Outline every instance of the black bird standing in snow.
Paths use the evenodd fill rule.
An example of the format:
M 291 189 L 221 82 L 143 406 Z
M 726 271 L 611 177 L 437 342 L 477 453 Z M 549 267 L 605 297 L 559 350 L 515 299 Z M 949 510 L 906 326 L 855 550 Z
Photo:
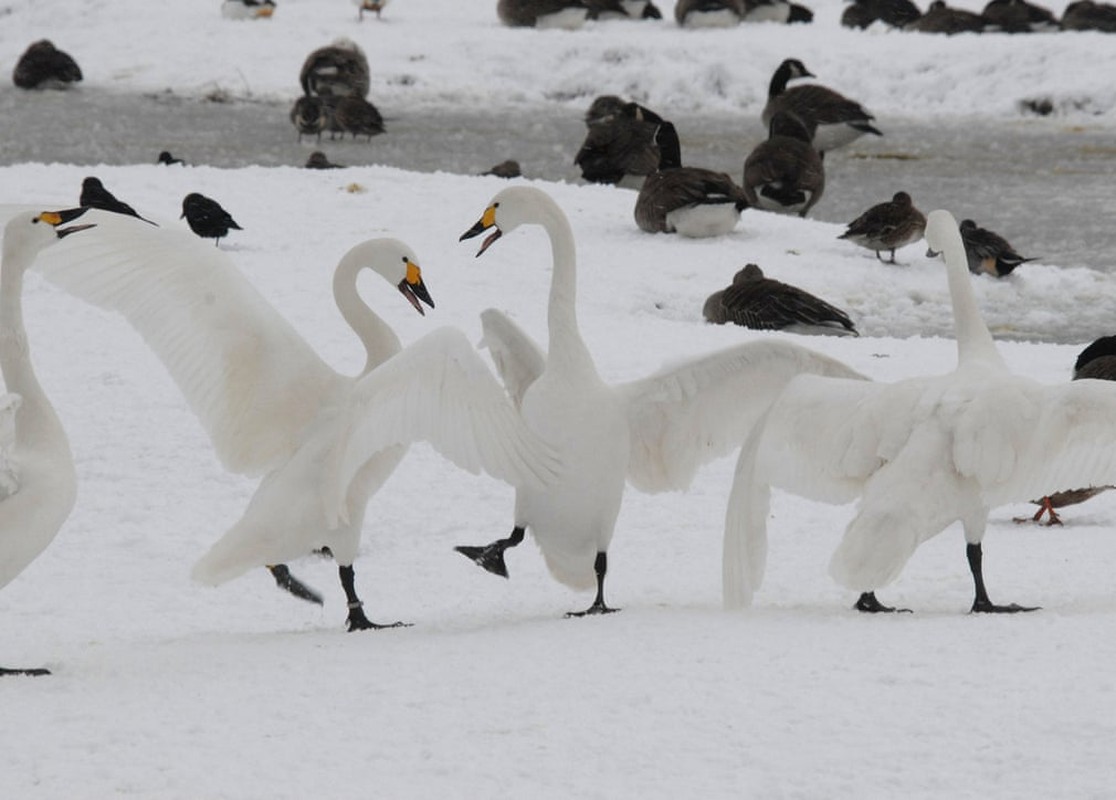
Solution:
M 219 240 L 228 234 L 230 229 L 243 230 L 228 213 L 217 202 L 197 192 L 186 195 L 183 201 L 183 211 L 180 218 L 184 217 L 192 231 L 202 237 L 215 239 L 215 244 L 219 245 Z
M 82 188 L 79 200 L 81 206 L 94 208 L 116 213 L 133 216 L 151 224 L 156 224 L 139 215 L 131 206 L 115 197 L 111 192 L 106 189 L 100 179 L 91 176 L 84 179 L 82 183 Z

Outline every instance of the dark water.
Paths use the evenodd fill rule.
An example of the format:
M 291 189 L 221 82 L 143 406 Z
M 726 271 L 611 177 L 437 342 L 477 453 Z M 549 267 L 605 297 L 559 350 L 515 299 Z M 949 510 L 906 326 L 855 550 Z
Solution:
M 579 175 L 571 163 L 585 133 L 580 110 L 562 106 L 531 109 L 470 111 L 381 107 L 388 132 L 369 141 L 297 141 L 285 102 L 185 98 L 171 93 L 136 95 L 111 94 L 84 88 L 68 92 L 27 93 L 8 87 L 0 89 L 0 165 L 31 161 L 118 165 L 154 162 L 161 149 L 194 163 L 221 167 L 303 165 L 312 149 L 323 149 L 332 161 L 349 166 L 380 164 L 420 171 L 480 172 L 509 157 L 518 160 L 526 177 L 576 181 Z M 811 217 L 842 224 L 901 189 L 909 192 L 923 211 L 945 206 L 959 218 L 971 217 L 1009 239 L 1019 252 L 1062 266 L 1085 265 L 1108 272 L 1116 268 L 1116 130 L 1046 118 L 991 122 L 968 119 L 933 121 L 880 118 L 884 138 L 870 137 L 826 156 L 827 184 L 825 195 Z M 676 117 L 686 163 L 740 175 L 744 158 L 762 135 L 758 120 L 722 115 Z

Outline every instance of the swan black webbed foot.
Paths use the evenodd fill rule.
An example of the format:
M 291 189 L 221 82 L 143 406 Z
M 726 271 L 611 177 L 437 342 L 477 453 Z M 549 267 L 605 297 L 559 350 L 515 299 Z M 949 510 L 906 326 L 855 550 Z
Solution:
M 347 631 L 352 632 L 362 630 L 379 630 L 392 628 L 409 627 L 412 624 L 399 621 L 386 624 L 375 623 L 368 619 L 363 610 L 363 604 L 355 592 L 355 574 L 352 565 L 339 566 L 339 575 L 347 600 L 348 613 L 347 622 Z
M 873 592 L 863 592 L 854 605 L 855 610 L 865 613 L 913 613 L 912 609 L 887 606 L 880 602 Z
M 1041 606 L 1023 606 L 1013 603 L 1006 605 L 999 605 L 993 604 L 987 597 L 975 599 L 970 613 L 1010 613 L 1031 612 L 1041 610 Z
M 578 612 L 568 612 L 565 618 L 577 618 L 595 615 L 601 615 L 618 612 L 620 609 L 610 607 L 605 603 L 603 586 L 607 570 L 607 553 L 602 551 L 597 553 L 594 565 L 597 584 L 597 592 L 594 602 L 588 609 Z
M 970 613 L 1009 613 L 1032 612 L 1042 608 L 1037 606 L 1033 607 L 1021 606 L 1017 604 L 999 605 L 992 603 L 987 592 L 983 578 L 982 563 L 982 547 L 980 543 L 972 543 L 966 545 L 966 553 L 974 583 L 974 600 Z
M 495 541 L 488 545 L 482 546 L 458 546 L 453 549 L 470 559 L 489 572 L 505 578 L 509 577 L 504 557 L 504 553 L 508 548 L 516 546 L 524 540 L 525 528 L 516 526 L 509 537 Z
M 289 568 L 284 564 L 267 566 L 269 570 L 275 579 L 278 587 L 303 600 L 323 606 L 323 598 L 321 594 L 306 585 L 290 573 Z

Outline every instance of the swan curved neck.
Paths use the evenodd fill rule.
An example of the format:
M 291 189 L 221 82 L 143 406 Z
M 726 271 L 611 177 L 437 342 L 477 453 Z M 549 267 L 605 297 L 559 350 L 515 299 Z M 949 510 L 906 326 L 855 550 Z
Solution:
M 576 248 L 572 229 L 566 216 L 556 204 L 549 202 L 540 205 L 540 214 L 537 221 L 547 232 L 551 245 L 553 265 L 548 307 L 548 330 L 549 336 L 547 368 L 596 371 L 591 357 L 581 337 L 576 314 Z
M 359 252 L 350 251 L 339 263 L 334 273 L 333 282 L 334 299 L 342 316 L 359 338 L 366 351 L 366 362 L 360 374 L 364 375 L 401 350 L 401 342 L 393 330 L 361 297 L 357 288 L 357 278 L 362 269 L 367 268 L 366 262 L 360 258 Z
M 978 361 L 1003 365 L 1003 360 L 984 321 L 977 302 L 967 267 L 967 259 L 962 241 L 959 234 L 955 237 L 951 236 L 943 249 L 943 255 L 946 265 L 947 279 L 953 308 L 955 335 L 957 344 L 959 365 Z

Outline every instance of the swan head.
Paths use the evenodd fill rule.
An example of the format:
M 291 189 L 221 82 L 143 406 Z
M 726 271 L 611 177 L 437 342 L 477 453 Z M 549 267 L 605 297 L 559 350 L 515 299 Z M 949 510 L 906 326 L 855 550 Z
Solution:
M 951 248 L 956 252 L 959 247 L 962 253 L 964 247 L 957 222 L 950 212 L 943 210 L 934 210 L 928 215 L 924 238 L 928 246 L 927 257 L 934 257 Z
M 94 227 L 94 224 L 68 225 L 85 213 L 89 209 L 83 207 L 51 212 L 25 213 L 14 218 L 5 226 L 3 241 L 3 255 L 6 263 L 15 256 L 21 256 L 25 265 L 29 265 L 40 251 L 71 234 Z
M 522 224 L 540 224 L 546 218 L 544 213 L 546 209 L 554 207 L 553 201 L 541 190 L 526 186 L 512 186 L 501 191 L 491 200 L 479 221 L 459 237 L 459 242 L 472 238 L 493 228 L 493 231 L 483 242 L 475 256 L 479 256 L 504 234 L 510 232 Z
M 343 258 L 343 263 L 349 263 L 355 271 L 366 267 L 370 268 L 398 289 L 416 310 L 421 314 L 425 314 L 422 303 L 434 309 L 435 305 L 422 278 L 422 272 L 415 254 L 408 245 L 399 240 L 391 238 L 379 238 L 366 241 L 353 247 Z

